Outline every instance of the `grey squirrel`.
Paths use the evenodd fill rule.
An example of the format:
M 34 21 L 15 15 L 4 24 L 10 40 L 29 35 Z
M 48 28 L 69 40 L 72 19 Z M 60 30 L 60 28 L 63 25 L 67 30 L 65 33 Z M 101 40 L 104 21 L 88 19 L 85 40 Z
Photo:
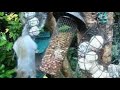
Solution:
M 29 35 L 25 35 L 27 36 L 22 36 L 17 39 L 13 46 L 13 48 L 16 54 L 18 59 L 17 62 L 17 74 L 16 78 L 26 78 L 31 77 L 29 78 L 34 78 L 36 77 L 36 73 L 35 60 L 35 51 L 37 50 L 37 46 L 36 44 Z

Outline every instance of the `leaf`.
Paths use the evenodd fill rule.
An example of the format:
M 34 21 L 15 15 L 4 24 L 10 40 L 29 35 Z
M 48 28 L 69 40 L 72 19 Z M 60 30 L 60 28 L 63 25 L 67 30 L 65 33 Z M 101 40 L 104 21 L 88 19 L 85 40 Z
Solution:
M 0 63 L 4 61 L 6 58 L 6 53 L 2 53 L 1 55 L 0 53 Z
M 5 78 L 5 76 L 6 75 L 2 74 L 1 73 L 0 78 Z
M 0 16 L 3 16 L 4 14 L 4 12 L 0 12 Z
M 5 45 L 7 42 L 8 41 L 0 41 L 0 47 Z
M 7 44 L 6 49 L 8 51 L 12 50 L 13 43 L 11 42 Z
M 7 40 L 6 37 L 7 36 L 3 33 L 2 32 L 1 40 Z
M 17 38 L 19 37 L 22 31 L 22 25 L 17 15 L 16 15 L 12 12 L 0 12 L 0 21 L 2 24 L 0 26 L 0 52 L 1 50 L 0 57 L 0 78 L 10 78 L 12 77 L 14 72 L 13 68 L 15 67 L 16 62 L 14 61 L 12 61 L 13 51 L 12 49 L 13 43 L 16 39 Z M 6 28 L 10 30 L 7 30 L 7 34 L 9 34 L 7 37 L 5 33 L 6 29 Z M 9 17 L 9 21 L 8 19 Z
M 5 68 L 5 65 L 3 63 L 0 67 L 0 71 Z
M 16 72 L 15 71 L 13 68 L 12 70 L 8 70 L 6 71 L 6 75 L 8 75 L 8 76 Z
M 40 32 L 44 32 L 44 28 L 43 27 L 40 31 Z
M 11 38 L 15 35 L 11 32 L 9 34 L 10 39 Z

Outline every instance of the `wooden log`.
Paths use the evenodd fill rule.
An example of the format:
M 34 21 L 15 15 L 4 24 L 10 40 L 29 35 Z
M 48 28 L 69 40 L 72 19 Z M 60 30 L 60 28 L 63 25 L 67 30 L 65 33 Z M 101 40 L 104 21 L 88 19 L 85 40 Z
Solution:
M 73 72 L 70 65 L 69 61 L 67 57 L 67 55 L 66 55 L 63 62 L 63 69 L 62 67 L 63 71 L 62 69 L 63 75 L 67 78 L 73 78 L 74 77 Z
M 82 13 L 86 16 L 84 17 L 86 24 L 86 26 L 90 28 L 91 27 L 95 25 L 97 23 L 96 18 L 96 12 L 84 12 Z
M 48 15 L 45 26 L 51 33 L 52 36 L 52 32 L 53 34 L 56 30 L 56 20 L 54 16 L 53 17 L 53 12 L 48 12 Z

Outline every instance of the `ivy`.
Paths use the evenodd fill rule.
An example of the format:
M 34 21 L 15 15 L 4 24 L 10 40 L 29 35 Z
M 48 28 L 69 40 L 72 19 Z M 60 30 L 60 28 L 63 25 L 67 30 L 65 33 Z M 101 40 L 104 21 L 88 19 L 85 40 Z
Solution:
M 120 12 L 115 12 L 114 16 L 115 22 L 113 27 L 113 31 L 114 35 L 113 33 L 113 39 L 112 52 L 112 61 L 114 64 L 118 64 L 119 63 L 120 53 L 120 43 L 119 45 L 120 39 L 120 22 L 119 24 L 120 18 Z

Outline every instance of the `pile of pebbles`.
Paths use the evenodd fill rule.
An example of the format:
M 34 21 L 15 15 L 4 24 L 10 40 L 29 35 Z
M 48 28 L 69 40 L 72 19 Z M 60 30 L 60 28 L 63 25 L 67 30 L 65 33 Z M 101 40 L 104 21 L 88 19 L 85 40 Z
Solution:
M 45 24 L 47 17 L 47 13 L 41 12 L 24 12 L 24 15 L 26 23 L 25 22 L 26 25 L 24 26 L 28 26 L 27 27 L 28 31 L 27 29 L 29 35 L 33 37 L 34 36 L 35 36 L 39 35 Z M 22 32 L 25 33 L 25 31 Z

